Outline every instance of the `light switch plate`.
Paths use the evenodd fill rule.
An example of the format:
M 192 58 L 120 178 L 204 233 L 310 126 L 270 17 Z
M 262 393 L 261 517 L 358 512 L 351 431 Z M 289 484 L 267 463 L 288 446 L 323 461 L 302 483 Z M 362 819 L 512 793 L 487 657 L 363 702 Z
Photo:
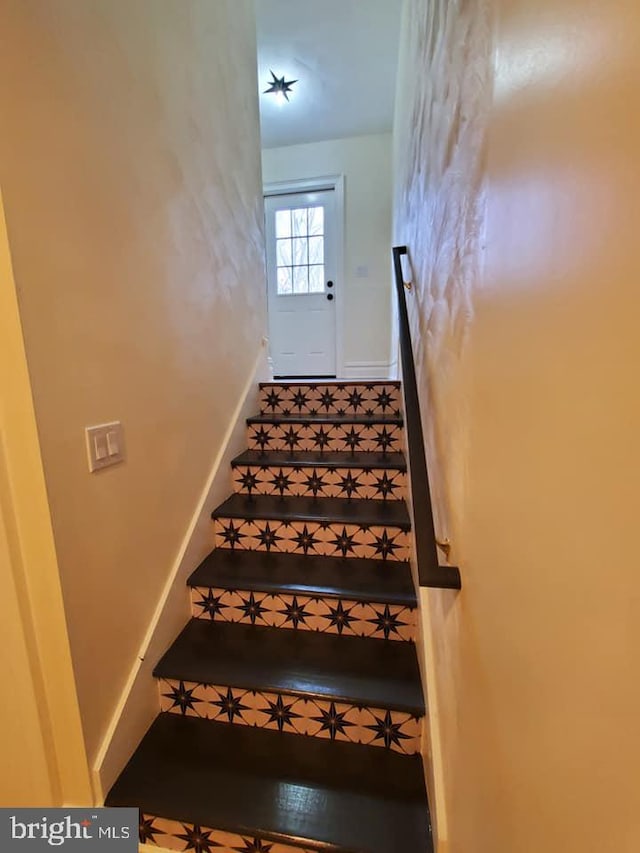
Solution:
M 85 430 L 89 469 L 91 473 L 124 461 L 124 436 L 121 422 L 111 422 L 104 424 L 88 427 Z

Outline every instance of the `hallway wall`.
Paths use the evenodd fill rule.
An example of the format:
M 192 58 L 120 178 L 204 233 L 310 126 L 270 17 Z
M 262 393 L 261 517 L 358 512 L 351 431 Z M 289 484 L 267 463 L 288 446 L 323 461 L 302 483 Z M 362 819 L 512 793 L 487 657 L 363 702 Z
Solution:
M 387 376 L 390 358 L 390 311 L 391 167 L 391 134 L 373 134 L 262 150 L 263 174 L 265 183 L 297 180 L 341 174 L 345 175 L 344 326 L 344 348 L 345 376 L 349 378 Z
M 51 509 L 87 750 L 92 761 L 137 653 L 232 416 L 256 362 L 265 330 L 263 232 L 253 3 L 249 0 L 91 0 L 5 0 L 0 7 L 3 47 L 0 57 L 0 175 Z M 126 464 L 89 475 L 83 427 L 117 419 L 125 425 Z
M 406 0 L 395 134 L 395 240 L 411 247 L 418 287 L 410 299 L 439 533 L 453 539 L 452 560 L 462 568 L 463 593 L 432 592 L 423 596 L 433 626 L 448 816 L 448 853 L 633 853 L 640 842 L 640 796 L 635 772 L 640 760 L 640 742 L 635 734 L 640 713 L 640 636 L 635 493 L 640 474 L 637 442 L 640 407 L 636 367 L 640 360 L 637 227 L 640 192 L 640 6 L 631 0 L 471 0 L 464 2 Z

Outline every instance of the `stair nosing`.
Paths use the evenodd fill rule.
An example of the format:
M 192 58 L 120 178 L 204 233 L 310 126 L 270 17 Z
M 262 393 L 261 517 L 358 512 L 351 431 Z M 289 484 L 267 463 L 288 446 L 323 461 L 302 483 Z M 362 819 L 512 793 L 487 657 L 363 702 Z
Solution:
M 296 413 L 273 412 L 264 414 L 254 415 L 246 418 L 246 424 L 250 426 L 256 424 L 278 425 L 279 423 L 292 424 L 320 424 L 343 425 L 354 424 L 360 426 L 377 425 L 404 426 L 404 418 L 400 415 L 396 415 L 348 413 L 343 414 L 333 413 L 312 413 L 308 412 Z
M 344 468 L 370 470 L 374 469 L 395 470 L 402 472 L 407 472 L 406 461 L 403 454 L 396 451 L 388 454 L 359 451 L 359 455 L 344 451 L 324 451 L 329 458 L 324 460 L 309 459 L 308 455 L 312 453 L 320 453 L 320 451 L 265 451 L 245 450 L 231 460 L 231 468 L 246 467 L 269 467 L 276 466 L 287 467 Z M 362 457 L 377 456 L 401 457 L 393 459 L 367 459 Z M 249 453 L 256 453 L 259 458 L 255 460 L 242 458 Z M 283 454 L 280 459 L 276 454 Z M 269 459 L 273 454 L 277 457 Z
M 357 498 L 334 498 L 326 497 L 314 498 L 303 496 L 246 495 L 234 493 L 215 509 L 211 515 L 213 521 L 218 518 L 255 519 L 343 524 L 352 524 L 361 527 L 392 527 L 408 533 L 411 528 L 410 519 L 404 500 L 380 500 Z M 365 519 L 357 519 L 344 512 L 344 505 L 365 507 L 370 510 L 374 508 L 389 512 L 392 507 L 404 506 L 403 518 L 389 519 L 371 516 Z M 242 500 L 248 505 L 238 509 L 222 509 L 235 499 Z M 291 503 L 307 502 L 306 509 L 291 509 Z M 262 506 L 261 510 L 257 511 L 258 504 Z M 254 508 L 249 505 L 255 503 Z

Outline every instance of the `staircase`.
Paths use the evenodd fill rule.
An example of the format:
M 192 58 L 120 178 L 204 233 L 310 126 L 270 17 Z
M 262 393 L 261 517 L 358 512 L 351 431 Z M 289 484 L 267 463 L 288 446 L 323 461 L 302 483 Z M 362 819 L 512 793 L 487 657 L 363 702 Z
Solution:
M 425 710 L 415 647 L 416 597 L 409 569 L 410 523 L 405 501 L 407 487 L 399 382 L 262 384 L 260 414 L 248 420 L 248 449 L 232 462 L 234 494 L 213 512 L 215 548 L 189 579 L 193 617 L 156 666 L 161 711 L 107 797 L 106 805 L 140 807 L 140 842 L 165 848 L 200 853 L 339 851 L 343 853 L 432 853 L 431 829 L 420 750 L 421 725 Z

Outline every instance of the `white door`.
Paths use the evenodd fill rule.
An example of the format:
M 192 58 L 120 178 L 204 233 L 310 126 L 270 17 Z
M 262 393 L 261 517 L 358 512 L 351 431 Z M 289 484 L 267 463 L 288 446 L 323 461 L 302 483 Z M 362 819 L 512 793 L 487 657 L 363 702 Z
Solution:
M 336 285 L 336 239 L 335 190 L 267 196 L 265 200 L 269 328 L 271 354 L 275 376 L 331 377 L 336 376 L 336 299 L 340 298 Z

